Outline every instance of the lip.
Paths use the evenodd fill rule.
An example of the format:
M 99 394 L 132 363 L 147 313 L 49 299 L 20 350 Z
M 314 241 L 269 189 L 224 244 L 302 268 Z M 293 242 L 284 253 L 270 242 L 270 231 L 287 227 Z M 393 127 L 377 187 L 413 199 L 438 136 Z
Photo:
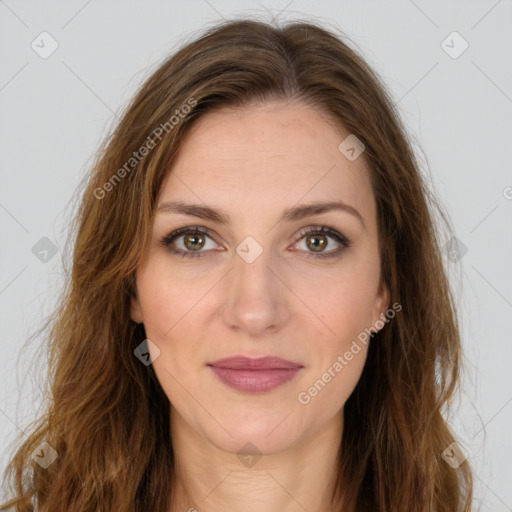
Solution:
M 271 391 L 291 380 L 299 373 L 303 366 L 297 363 L 276 357 L 270 356 L 254 359 L 241 356 L 227 358 L 218 360 L 208 365 L 224 384 L 239 391 L 250 393 L 259 393 Z
M 243 356 L 231 356 L 233 357 L 224 358 L 208 364 L 219 368 L 225 368 L 241 370 L 258 370 L 281 369 L 290 369 L 301 368 L 303 365 L 278 357 L 272 356 L 268 356 L 257 358 L 251 358 Z

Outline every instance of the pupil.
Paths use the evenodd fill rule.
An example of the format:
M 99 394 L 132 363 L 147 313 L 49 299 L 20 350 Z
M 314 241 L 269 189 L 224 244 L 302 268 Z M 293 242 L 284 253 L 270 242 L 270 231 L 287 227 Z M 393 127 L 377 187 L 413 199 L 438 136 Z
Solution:
M 193 234 L 195 235 L 187 235 L 185 238 L 185 244 L 188 248 L 193 250 L 196 249 L 201 248 L 203 244 L 202 243 L 204 239 L 201 235 Z M 200 244 L 200 247 L 193 247 L 197 244 Z M 191 239 L 193 240 L 191 243 Z
M 310 248 L 317 252 L 321 252 L 319 251 L 324 248 L 326 245 L 325 237 L 317 235 L 314 235 L 308 238 L 309 241 L 314 240 L 320 241 L 318 243 L 308 244 Z

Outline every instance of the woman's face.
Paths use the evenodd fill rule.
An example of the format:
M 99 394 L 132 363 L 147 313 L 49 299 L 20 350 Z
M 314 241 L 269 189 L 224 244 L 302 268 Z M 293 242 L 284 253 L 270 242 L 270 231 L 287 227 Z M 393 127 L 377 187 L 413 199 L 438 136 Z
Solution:
M 235 453 L 250 442 L 263 454 L 272 454 L 299 444 L 339 421 L 344 405 L 360 377 L 366 359 L 368 334 L 389 305 L 389 294 L 380 282 L 376 205 L 362 155 L 354 160 L 349 141 L 338 147 L 350 133 L 340 133 L 309 106 L 276 102 L 237 110 L 225 108 L 203 116 L 189 132 L 178 157 L 163 184 L 158 197 L 150 251 L 136 273 L 137 297 L 132 301 L 131 319 L 144 324 L 156 375 L 172 405 L 171 416 L 175 424 L 221 449 Z M 239 369 L 219 369 L 211 363 L 235 356 L 254 358 L 273 356 L 295 363 L 299 369 Z M 347 208 L 304 208 L 313 204 L 344 203 Z M 176 237 L 167 235 L 184 228 Z

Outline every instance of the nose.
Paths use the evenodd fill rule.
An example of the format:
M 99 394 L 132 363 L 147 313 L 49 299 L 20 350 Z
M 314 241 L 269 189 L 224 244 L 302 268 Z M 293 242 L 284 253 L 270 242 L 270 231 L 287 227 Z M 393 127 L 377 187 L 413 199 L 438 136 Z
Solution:
M 247 335 L 255 338 L 267 335 L 270 332 L 274 333 L 281 329 L 288 320 L 290 314 L 287 301 L 289 292 L 283 281 L 287 281 L 279 275 L 275 260 L 272 261 L 270 251 L 265 250 L 253 261 L 249 263 L 237 254 L 234 255 L 233 267 L 228 275 L 229 283 L 226 289 L 226 295 L 223 312 L 223 320 L 230 329 L 246 333 Z

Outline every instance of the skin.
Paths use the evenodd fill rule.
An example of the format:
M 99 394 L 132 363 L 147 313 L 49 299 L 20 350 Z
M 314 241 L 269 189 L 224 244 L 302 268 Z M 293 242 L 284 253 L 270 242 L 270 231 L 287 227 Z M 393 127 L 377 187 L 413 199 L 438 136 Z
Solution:
M 298 394 L 309 389 L 345 353 L 362 330 L 373 327 L 389 306 L 389 292 L 380 279 L 376 206 L 363 155 L 351 162 L 337 148 L 347 135 L 305 103 L 277 101 L 238 109 L 224 108 L 202 116 L 189 132 L 178 157 L 161 188 L 156 204 L 172 200 L 209 205 L 226 211 L 231 217 L 230 225 L 177 213 L 160 212 L 155 215 L 151 247 L 136 273 L 137 296 L 132 299 L 131 318 L 144 324 L 147 336 L 161 352 L 152 351 L 154 371 L 171 403 L 171 434 L 176 457 L 176 476 L 173 482 L 173 510 L 296 512 L 328 510 L 336 475 L 338 451 L 343 432 L 343 407 L 361 376 L 368 348 L 360 342 L 361 350 L 307 405 L 299 403 Z M 226 387 L 206 364 L 233 355 L 252 357 L 275 355 L 305 366 L 294 379 L 271 391 L 252 395 Z M 335 257 L 321 259 L 314 250 L 318 235 L 300 235 L 307 226 L 328 226 L 347 237 L 353 244 Z M 345 211 L 333 210 L 290 222 L 278 221 L 286 208 L 327 200 L 342 200 L 360 212 L 362 219 Z M 177 228 L 201 226 L 211 229 L 212 237 L 205 236 L 203 245 L 192 237 L 192 250 L 184 244 L 184 234 L 173 242 L 174 249 L 191 252 L 198 247 L 203 258 L 184 258 L 171 253 L 160 241 Z M 247 236 L 253 237 L 264 251 L 250 264 L 235 251 Z M 261 456 L 250 468 L 252 459 L 237 456 L 249 441 Z M 320 234 L 320 241 L 328 242 L 323 252 L 335 251 L 341 244 L 330 236 Z

